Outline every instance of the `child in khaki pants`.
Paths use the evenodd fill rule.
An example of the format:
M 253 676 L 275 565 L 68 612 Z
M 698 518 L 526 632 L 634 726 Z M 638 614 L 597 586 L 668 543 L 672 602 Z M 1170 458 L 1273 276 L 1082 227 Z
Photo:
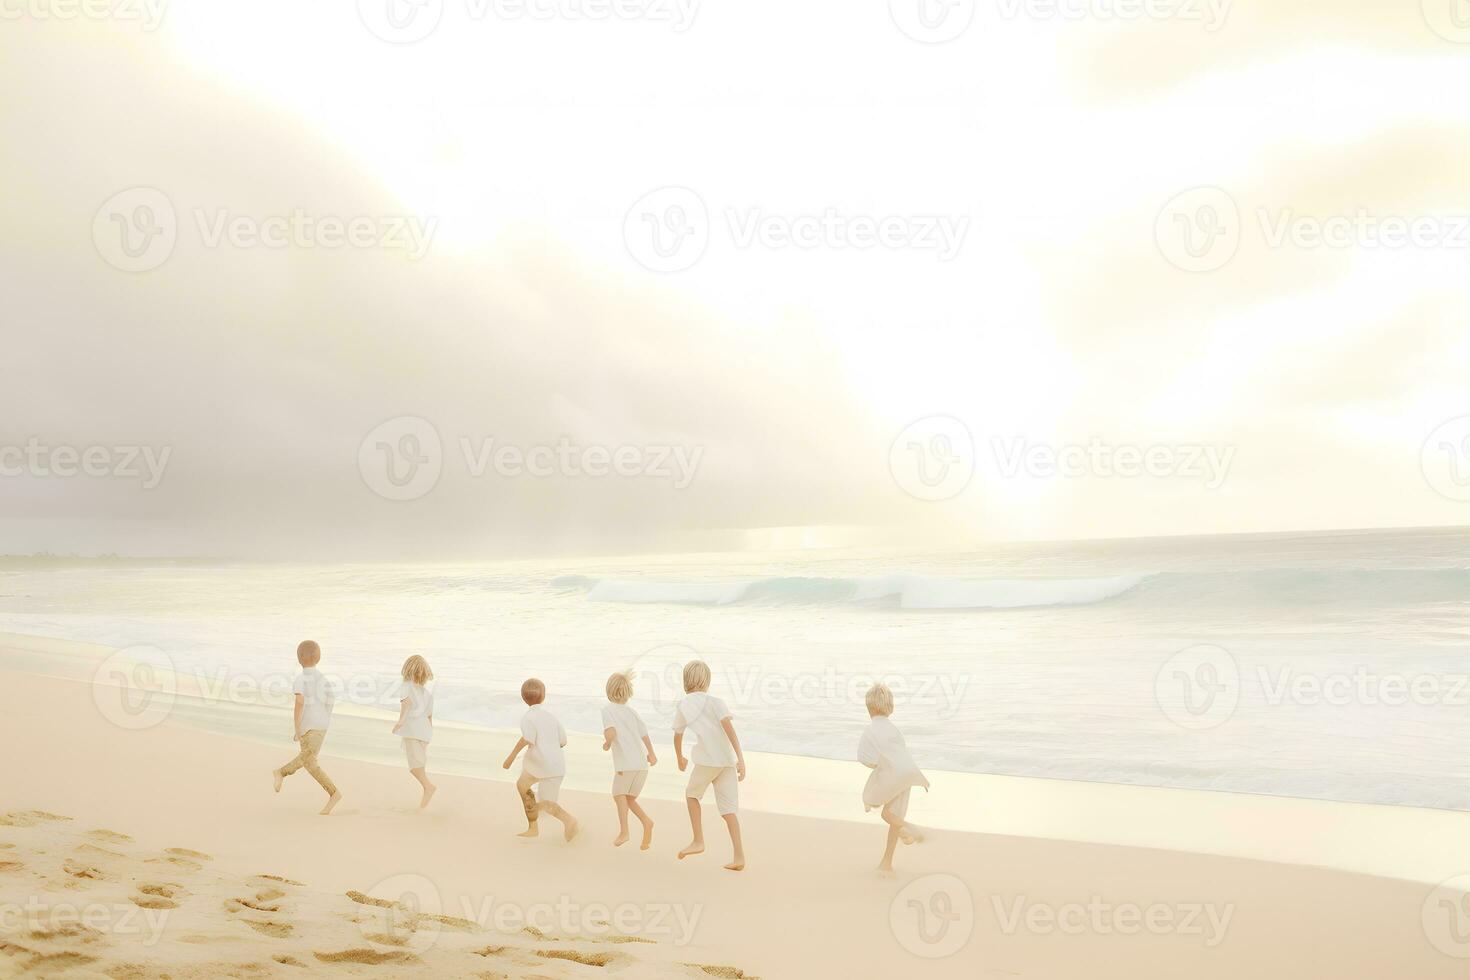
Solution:
M 321 650 L 316 642 L 307 640 L 298 645 L 297 658 L 303 669 L 294 685 L 294 740 L 300 744 L 300 751 L 293 760 L 273 773 L 275 790 L 278 794 L 286 777 L 304 768 L 328 794 L 328 801 L 320 813 L 328 816 L 342 797 L 332 781 L 319 766 L 318 756 L 328 729 L 335 700 L 332 682 L 316 668 L 321 658 Z

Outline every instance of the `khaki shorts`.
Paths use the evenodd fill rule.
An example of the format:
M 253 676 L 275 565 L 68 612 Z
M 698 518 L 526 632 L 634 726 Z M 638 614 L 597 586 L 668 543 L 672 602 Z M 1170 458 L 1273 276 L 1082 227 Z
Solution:
M 409 770 L 422 769 L 426 767 L 428 742 L 419 739 L 403 738 L 402 742 Z
M 906 819 L 912 788 L 905 790 L 882 807 L 882 813 L 901 821 Z
M 611 791 L 613 796 L 622 796 L 637 797 L 645 785 L 648 774 L 648 769 L 622 771 L 615 773 Z
M 560 790 L 564 777 L 556 777 L 535 779 L 532 785 L 535 796 L 538 803 L 558 803 Z
M 732 766 L 724 767 L 693 765 L 686 791 L 686 798 L 701 800 L 709 787 L 713 784 L 718 812 L 723 816 L 738 812 L 738 776 L 736 767 Z

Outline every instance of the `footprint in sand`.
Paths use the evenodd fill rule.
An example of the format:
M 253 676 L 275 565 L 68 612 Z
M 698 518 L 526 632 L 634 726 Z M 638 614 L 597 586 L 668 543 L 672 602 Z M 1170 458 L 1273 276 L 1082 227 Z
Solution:
M 533 951 L 536 956 L 545 959 L 565 960 L 587 966 L 605 968 L 612 964 L 619 964 L 626 961 L 631 963 L 631 957 L 621 953 L 585 953 L 571 950 L 542 949 Z
M 303 883 L 279 876 L 266 874 L 260 874 L 253 876 L 256 879 L 284 884 L 292 886 L 303 887 Z
M 29 827 L 48 822 L 61 821 L 68 821 L 72 818 L 43 811 L 32 810 L 11 812 L 0 815 L 0 826 Z
M 108 876 L 98 868 L 74 860 L 68 859 L 63 862 L 63 869 L 65 873 L 73 878 L 99 880 L 107 880 Z
M 24 870 L 24 865 L 21 861 L 0 859 L 0 873 L 12 873 Z
M 178 909 L 178 903 L 172 899 L 157 895 L 145 894 L 133 895 L 131 901 L 140 908 L 160 910 Z
M 326 963 L 350 963 L 368 965 L 379 965 L 390 962 L 399 963 L 418 962 L 418 957 L 413 954 L 399 951 L 383 952 L 365 948 L 354 948 L 335 952 L 324 952 L 316 951 L 312 954 L 318 961 Z
M 115 844 L 125 844 L 133 842 L 133 838 L 126 834 L 102 828 L 98 828 L 90 831 L 85 835 L 93 839 Z
M 165 853 L 176 857 L 201 861 L 213 861 L 212 855 L 186 848 L 171 847 L 165 849 Z
M 729 966 L 710 965 L 687 963 L 682 965 L 689 966 L 698 969 L 711 976 L 728 980 L 754 980 L 741 969 Z
M 188 893 L 180 885 L 173 883 L 146 883 L 138 886 L 138 890 L 141 894 L 169 899 L 179 899 Z

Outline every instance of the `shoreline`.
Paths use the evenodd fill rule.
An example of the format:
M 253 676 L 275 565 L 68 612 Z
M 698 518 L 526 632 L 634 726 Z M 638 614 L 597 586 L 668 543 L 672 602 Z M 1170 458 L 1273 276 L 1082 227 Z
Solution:
M 1455 810 L 1331 801 L 1263 794 L 961 772 L 926 768 L 934 789 L 913 794 L 910 816 L 916 824 L 947 830 L 1167 850 L 1326 868 L 1431 884 L 1443 880 L 1446 862 L 1470 869 L 1470 836 L 1463 832 L 1470 815 Z M 867 772 L 856 763 L 815 757 L 748 751 L 751 770 L 763 776 L 741 784 L 742 809 L 874 827 L 859 798 Z M 283 707 L 224 700 L 178 691 L 167 721 L 190 729 L 279 748 L 289 745 L 289 710 Z M 519 732 L 453 722 L 438 722 L 429 771 L 492 783 L 514 782 L 499 763 Z M 400 741 L 389 733 L 392 714 L 348 703 L 339 707 L 322 756 L 395 769 L 402 767 Z M 0 632 L 0 670 L 13 670 L 12 661 L 29 659 L 37 666 L 70 665 L 61 672 L 21 671 L 79 684 L 111 650 L 104 646 Z M 610 777 L 610 764 L 595 735 L 569 732 L 567 789 L 602 794 Z M 654 733 L 661 763 L 651 769 L 644 797 L 682 803 L 685 775 L 677 772 L 666 738 Z M 1281 836 L 1272 828 L 1305 820 L 1317 828 L 1313 834 Z M 1363 839 L 1376 842 L 1372 849 L 1358 846 Z
M 927 842 L 900 850 L 893 880 L 874 874 L 883 834 L 878 822 L 836 819 L 822 788 L 802 781 L 832 763 L 805 767 L 789 757 L 752 758 L 741 811 L 750 866 L 738 875 L 720 869 L 728 845 L 707 806 L 710 853 L 684 862 L 674 858 L 689 833 L 682 804 L 653 795 L 645 803 L 657 826 L 650 852 L 609 846 L 615 822 L 601 758 L 592 792 L 569 786 L 562 799 L 585 828 L 577 841 L 516 839 L 523 818 L 506 772 L 471 778 L 436 771 L 433 761 L 454 755 L 451 739 L 430 752 L 430 772 L 440 788 L 429 811 L 416 811 L 417 789 L 404 769 L 328 754 L 323 763 L 345 794 L 332 817 L 317 817 L 323 794 L 304 774 L 290 778 L 280 796 L 270 792 L 269 772 L 295 751 L 282 729 L 275 745 L 199 730 L 173 717 L 146 728 L 126 729 L 105 718 L 91 685 L 4 670 L 0 677 L 0 736 L 27 749 L 0 799 L 0 861 L 24 866 L 31 899 L 76 901 L 66 862 L 86 859 L 105 881 L 164 874 L 185 892 L 179 920 L 149 948 L 133 948 L 127 936 L 102 935 L 85 955 L 149 964 L 129 977 L 247 975 L 300 976 L 301 966 L 261 958 L 271 952 L 323 973 L 346 968 L 405 950 L 352 927 L 358 946 L 315 945 L 316 926 L 299 930 L 281 915 L 222 911 L 219 888 L 169 859 L 168 847 L 206 854 L 235 887 L 265 873 L 304 883 L 287 897 L 300 924 L 348 922 L 363 906 L 346 894 L 401 896 L 407 880 L 451 916 L 478 909 L 476 949 L 510 949 L 496 976 L 576 976 L 582 962 L 549 963 L 551 953 L 601 956 L 580 931 L 500 929 L 499 909 L 662 910 L 661 924 L 684 922 L 684 931 L 653 933 L 653 916 L 631 916 L 633 938 L 615 948 L 627 976 L 885 977 L 911 975 L 989 980 L 1187 976 L 1201 980 L 1318 975 L 1375 980 L 1383 976 L 1458 977 L 1463 966 L 1424 925 L 1435 893 L 1422 883 L 1308 866 L 1221 856 L 1160 845 L 1083 842 L 1044 836 L 1059 815 L 1017 808 L 1008 815 L 1025 833 L 934 830 Z M 1147 791 L 1172 805 L 1140 822 L 1136 787 L 1119 788 L 1128 805 L 1110 816 L 1095 786 L 1083 786 L 1089 805 L 1067 818 L 1121 836 L 1148 837 L 1190 819 L 1178 791 Z M 1305 855 L 1325 833 L 1314 807 L 1291 802 L 1264 814 L 1256 797 L 1233 800 L 1263 822 L 1252 832 Z M 10 818 L 35 809 L 73 818 L 65 827 L 125 834 L 159 855 L 132 865 Z M 451 940 L 393 964 L 391 975 L 433 976 L 434 957 L 471 956 Z M 841 799 L 858 808 L 856 764 L 840 768 Z M 1469 868 L 1456 855 L 1441 853 L 1441 881 Z M 927 799 L 951 801 L 961 790 L 944 776 Z M 350 747 L 353 722 L 343 717 L 327 739 Z M 1335 830 L 1344 843 L 1362 848 L 1361 827 Z M 16 946 L 41 950 L 45 942 L 6 937 Z M 787 813 L 814 806 L 822 818 Z M 476 742 L 470 757 L 483 758 L 488 746 Z M 978 800 L 993 811 L 1007 800 Z

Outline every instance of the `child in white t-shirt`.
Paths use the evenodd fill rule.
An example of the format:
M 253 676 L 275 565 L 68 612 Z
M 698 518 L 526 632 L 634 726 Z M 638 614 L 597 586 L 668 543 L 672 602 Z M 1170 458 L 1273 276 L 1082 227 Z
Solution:
M 881 817 L 888 825 L 886 848 L 878 869 L 885 874 L 893 874 L 893 859 L 897 843 L 901 840 L 908 845 L 924 840 L 923 832 L 906 819 L 911 790 L 915 786 L 929 787 L 929 782 L 910 756 L 903 736 L 890 719 L 894 706 L 892 693 L 886 685 L 877 682 L 866 694 L 866 703 L 872 721 L 860 740 L 858 758 L 862 764 L 873 770 L 864 788 L 863 801 L 867 810 L 881 807 Z
M 400 700 L 400 715 L 392 731 L 401 737 L 409 771 L 422 787 L 421 808 L 427 807 L 437 788 L 426 776 L 427 751 L 433 733 L 433 694 L 425 686 L 434 676 L 424 657 L 415 654 L 404 662 L 401 672 L 402 681 L 395 694 Z
M 335 686 L 333 681 L 316 669 L 321 659 L 321 648 L 316 642 L 308 640 L 298 644 L 297 657 L 302 671 L 294 683 L 294 729 L 293 741 L 299 743 L 299 752 L 293 760 L 273 773 L 275 793 L 281 791 L 284 778 L 304 768 L 328 794 L 329 799 L 320 813 L 327 816 L 340 801 L 341 795 L 334 783 L 320 767 L 318 757 L 328 730 L 335 701 Z
M 579 822 L 559 805 L 559 792 L 566 770 L 563 749 L 568 740 L 562 724 L 542 706 L 547 692 L 542 681 L 533 678 L 523 682 L 520 695 L 529 708 L 521 721 L 521 736 L 502 766 L 509 770 L 522 750 L 527 750 L 521 775 L 515 783 L 528 821 L 528 828 L 517 836 L 534 837 L 539 835 L 538 818 L 540 813 L 549 813 L 563 823 L 565 840 L 570 841 L 578 834 Z
M 733 847 L 733 860 L 724 868 L 734 871 L 744 870 L 745 860 L 738 816 L 738 784 L 746 775 L 745 763 L 730 711 L 722 700 L 708 694 L 711 677 L 710 667 L 702 661 L 692 661 L 683 667 L 683 684 L 686 694 L 678 706 L 674 721 L 674 745 L 679 771 L 685 771 L 691 760 L 694 764 L 686 790 L 686 799 L 693 835 L 693 841 L 677 855 L 682 859 L 705 851 L 702 823 L 701 800 L 706 790 L 713 785 L 718 810 L 727 824 Z M 685 731 L 692 731 L 698 739 L 688 759 L 682 752 Z
M 632 694 L 631 674 L 615 673 L 609 677 L 606 686 L 607 703 L 601 710 L 604 734 L 603 751 L 612 751 L 615 771 L 612 792 L 619 818 L 620 832 L 613 845 L 620 846 L 629 840 L 628 813 L 632 812 L 642 824 L 643 833 L 640 850 L 648 850 L 652 842 L 653 821 L 636 801 L 646 781 L 649 766 L 658 762 L 645 725 L 636 711 L 627 704 Z

